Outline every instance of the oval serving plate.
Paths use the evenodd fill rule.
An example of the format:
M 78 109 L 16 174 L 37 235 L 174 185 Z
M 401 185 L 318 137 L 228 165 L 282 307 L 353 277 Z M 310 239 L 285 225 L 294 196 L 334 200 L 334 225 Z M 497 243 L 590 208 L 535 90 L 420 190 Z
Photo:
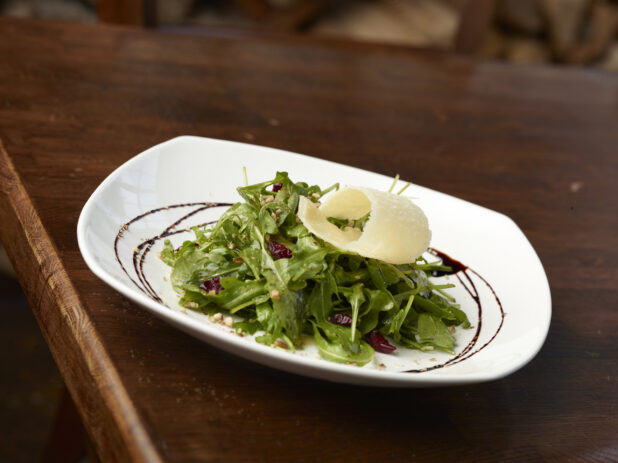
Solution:
M 242 184 L 242 166 L 247 168 L 250 183 L 272 179 L 277 170 L 289 172 L 291 179 L 325 187 L 337 182 L 386 190 L 392 182 L 391 178 L 359 169 L 277 149 L 214 139 L 185 136 L 166 141 L 136 156 L 118 168 L 96 189 L 81 211 L 77 232 L 80 251 L 91 270 L 106 283 L 153 314 L 185 332 L 219 348 L 265 365 L 298 374 L 342 383 L 397 387 L 422 387 L 473 383 L 501 378 L 522 367 L 536 355 L 546 338 L 551 318 L 551 300 L 548 282 L 540 260 L 524 234 L 513 221 L 504 215 L 465 201 L 414 184 L 406 191 L 426 213 L 433 233 L 431 246 L 468 266 L 467 270 L 438 278 L 456 284 L 451 292 L 468 316 L 473 328 L 457 330 L 455 355 L 438 352 L 424 352 L 400 348 L 392 354 L 376 353 L 374 361 L 362 367 L 334 363 L 321 359 L 314 345 L 309 344 L 293 353 L 259 344 L 250 336 L 238 336 L 232 328 L 210 322 L 207 316 L 181 308 L 168 280 L 171 269 L 157 257 L 166 237 L 176 246 L 193 237 L 191 227 L 215 221 L 226 208 L 211 203 L 233 203 L 240 200 L 235 188 Z M 518 290 L 526 287 L 525 302 Z

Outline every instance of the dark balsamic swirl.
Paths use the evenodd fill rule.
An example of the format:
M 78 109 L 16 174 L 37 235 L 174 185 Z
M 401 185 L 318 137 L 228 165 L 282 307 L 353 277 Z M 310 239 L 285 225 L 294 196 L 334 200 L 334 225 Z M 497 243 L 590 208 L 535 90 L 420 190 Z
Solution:
M 158 302 L 163 304 L 162 299 L 153 288 L 146 276 L 144 272 L 143 267 L 146 256 L 156 242 L 172 235 L 189 231 L 189 229 L 184 228 L 178 229 L 177 227 L 190 217 L 206 209 L 217 207 L 228 207 L 233 204 L 227 203 L 216 203 L 198 202 L 196 203 L 187 203 L 169 206 L 153 209 L 134 218 L 122 226 L 118 232 L 115 239 L 114 244 L 115 257 L 123 271 L 134 285 L 142 292 Z M 195 209 L 186 214 L 165 228 L 162 232 L 155 236 L 144 240 L 133 250 L 132 260 L 135 273 L 139 281 L 135 281 L 127 271 L 120 258 L 118 249 L 118 245 L 125 232 L 129 229 L 132 224 L 150 215 L 166 210 L 180 208 L 188 208 L 195 207 Z M 199 228 L 217 222 L 213 221 L 197 225 Z
M 429 248 L 427 252 L 441 259 L 443 265 L 451 267 L 450 271 L 439 271 L 433 272 L 433 276 L 455 275 L 466 291 L 476 303 L 478 311 L 478 321 L 475 333 L 472 339 L 460 353 L 447 361 L 430 367 L 418 369 L 406 370 L 403 372 L 410 373 L 420 373 L 450 366 L 461 362 L 469 358 L 479 352 L 490 344 L 496 337 L 503 326 L 505 315 L 502 304 L 496 293 L 490 284 L 479 274 L 468 266 L 444 253 L 433 248 Z M 481 299 L 475 285 L 468 272 L 475 275 L 489 288 L 497 303 L 500 311 L 501 319 L 499 325 L 496 330 L 488 341 L 478 349 L 474 350 L 481 333 L 483 313 Z

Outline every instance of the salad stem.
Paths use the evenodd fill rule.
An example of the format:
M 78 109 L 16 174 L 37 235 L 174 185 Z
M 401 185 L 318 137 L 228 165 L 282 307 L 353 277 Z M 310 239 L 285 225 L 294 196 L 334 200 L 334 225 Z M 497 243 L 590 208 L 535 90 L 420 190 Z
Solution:
M 410 183 L 409 181 L 397 194 L 397 195 L 401 195 L 406 189 L 412 185 L 411 181 Z
M 338 191 L 340 187 L 340 185 L 339 183 L 335 183 L 329 187 L 323 190 L 322 189 L 321 196 L 322 196 L 331 191 L 334 189 Z
M 285 334 L 282 334 L 281 336 L 290 349 L 293 354 L 296 350 L 294 345 L 290 338 Z
M 399 180 L 399 175 L 398 173 L 395 177 L 393 182 L 391 186 L 388 191 L 390 194 Z

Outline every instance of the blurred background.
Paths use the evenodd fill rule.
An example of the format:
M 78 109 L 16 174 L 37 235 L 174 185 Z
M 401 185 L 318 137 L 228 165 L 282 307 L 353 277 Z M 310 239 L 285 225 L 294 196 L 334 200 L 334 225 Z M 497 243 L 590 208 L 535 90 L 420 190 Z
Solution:
M 233 31 L 252 34 L 277 33 L 391 43 L 400 45 L 464 51 L 481 59 L 502 60 L 520 63 L 559 63 L 594 67 L 618 73 L 618 40 L 616 34 L 618 23 L 618 1 L 608 0 L 271 0 L 0 0 L 0 14 L 13 16 L 88 22 L 103 21 L 196 32 Z
M 301 35 L 315 38 L 374 42 L 460 52 L 484 60 L 495 60 L 532 65 L 582 66 L 618 74 L 618 1 L 604 0 L 227 0 L 0 0 L 0 15 L 47 20 L 112 23 L 198 34 L 255 36 L 266 35 L 284 40 L 292 35 Z M 5 347 L 0 352 L 0 362 L 3 366 L 0 383 L 2 418 L 0 422 L 0 454 L 2 461 L 37 461 L 42 454 L 62 389 L 62 382 L 5 254 L 0 246 L 0 309 L 3 320 L 0 331 Z

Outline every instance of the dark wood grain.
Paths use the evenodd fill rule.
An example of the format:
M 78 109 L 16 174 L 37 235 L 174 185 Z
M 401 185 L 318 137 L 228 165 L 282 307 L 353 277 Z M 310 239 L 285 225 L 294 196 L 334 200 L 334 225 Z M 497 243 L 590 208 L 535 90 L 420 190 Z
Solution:
M 0 159 L 0 234 L 72 396 L 103 461 L 403 461 L 606 462 L 618 460 L 617 379 L 618 211 L 618 85 L 615 77 L 591 71 L 478 63 L 459 57 L 389 47 L 224 38 L 192 37 L 100 26 L 71 25 L 0 19 L 0 136 L 6 149 Z M 531 363 L 508 378 L 484 384 L 441 389 L 393 390 L 338 385 L 282 373 L 233 357 L 187 336 L 148 315 L 94 277 L 80 257 L 75 232 L 79 211 L 96 186 L 117 166 L 145 148 L 182 133 L 244 141 L 296 151 L 390 175 L 397 173 L 420 184 L 508 214 L 519 224 L 537 250 L 550 278 L 554 316 L 546 345 Z
M 110 23 L 137 26 L 153 26 L 155 23 L 155 2 L 152 0 L 97 0 L 97 13 L 99 21 Z

